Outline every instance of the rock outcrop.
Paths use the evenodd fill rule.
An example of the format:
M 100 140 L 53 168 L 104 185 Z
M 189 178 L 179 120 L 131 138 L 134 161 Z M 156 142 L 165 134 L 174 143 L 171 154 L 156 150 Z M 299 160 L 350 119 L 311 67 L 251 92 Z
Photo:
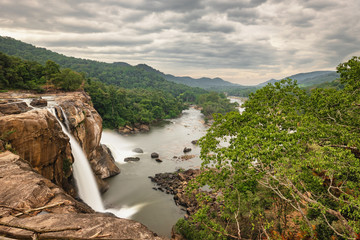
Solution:
M 71 154 L 71 150 L 68 137 L 63 133 L 60 125 L 54 116 L 47 109 L 40 109 L 14 115 L 14 114 L 0 117 L 0 134 L 2 137 L 22 158 L 27 160 L 34 169 L 51 181 L 62 187 L 70 193 L 74 193 L 70 183 L 71 170 L 70 166 L 73 162 L 73 158 Z
M 107 183 L 101 180 L 103 179 L 120 173 L 119 169 L 116 165 L 114 160 L 109 150 L 105 146 L 101 146 L 100 142 L 102 131 L 102 119 L 95 109 L 91 106 L 91 102 L 89 96 L 81 92 L 76 92 L 71 95 L 67 95 L 55 98 L 59 105 L 57 108 L 57 114 L 64 124 L 67 124 L 71 132 L 78 142 L 79 142 L 87 156 L 96 175 L 98 184 L 102 192 L 106 191 L 108 187 Z M 64 113 L 67 116 L 63 116 Z
M 194 211 L 198 209 L 198 203 L 196 199 L 194 192 L 190 195 L 189 195 L 186 188 L 189 182 L 201 173 L 199 169 L 189 169 L 183 172 L 179 170 L 175 172 L 171 173 L 159 173 L 152 177 L 150 176 L 151 181 L 156 183 L 159 187 L 152 189 L 158 190 L 174 195 L 174 200 L 177 205 L 184 207 L 188 215 L 184 217 L 187 217 L 195 212 Z
M 13 238 L 32 239 L 90 239 L 94 238 L 119 239 L 162 239 L 141 224 L 131 220 L 117 218 L 110 214 L 96 213 L 86 205 L 77 201 L 48 179 L 35 172 L 28 163 L 13 153 L 7 151 L 0 154 L 0 199 L 0 236 L 4 236 Z
M 24 102 L 11 101 L 3 100 L 2 100 L 0 103 L 0 116 L 11 114 L 18 114 L 26 112 L 32 109 Z
M 55 106 L 57 116 L 62 122 L 67 124 L 71 132 L 80 144 L 86 154 L 97 177 L 98 185 L 103 193 L 109 187 L 103 179 L 117 174 L 120 172 L 109 150 L 104 146 L 99 145 L 102 131 L 102 120 L 100 116 L 92 106 L 89 96 L 82 92 L 75 92 L 49 95 L 45 96 L 50 100 L 41 99 L 44 95 L 15 92 L 9 92 L 0 94 L 0 115 L 0 139 L 6 143 L 41 174 L 65 189 L 70 193 L 74 193 L 70 183 L 72 179 L 72 170 L 71 165 L 73 161 L 68 137 L 63 133 L 60 125 L 57 120 L 47 109 L 31 108 L 24 102 L 20 102 L 19 98 L 35 98 L 34 106 L 39 104 L 42 106 L 48 105 Z

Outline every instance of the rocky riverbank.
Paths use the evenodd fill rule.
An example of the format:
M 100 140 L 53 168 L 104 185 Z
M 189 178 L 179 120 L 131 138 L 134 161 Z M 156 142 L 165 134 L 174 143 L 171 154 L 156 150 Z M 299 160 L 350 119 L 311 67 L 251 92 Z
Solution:
M 174 200 L 176 204 L 182 206 L 187 213 L 186 218 L 193 213 L 198 208 L 198 204 L 195 198 L 194 194 L 188 194 L 186 188 L 189 182 L 201 173 L 199 169 L 190 169 L 185 171 L 181 170 L 171 173 L 157 173 L 154 177 L 150 176 L 151 181 L 156 183 L 159 186 L 152 188 L 155 190 L 165 192 L 165 193 L 174 195 Z
M 186 219 L 191 219 L 192 215 L 199 209 L 199 203 L 196 197 L 197 194 L 202 193 L 207 196 L 207 203 L 214 212 L 219 211 L 221 203 L 217 202 L 217 194 L 209 189 L 199 189 L 189 193 L 187 188 L 189 183 L 201 174 L 201 169 L 189 169 L 187 170 L 179 170 L 175 172 L 171 173 L 159 173 L 154 176 L 155 177 L 149 176 L 150 180 L 158 185 L 152 189 L 157 191 L 161 191 L 165 193 L 174 195 L 173 199 L 177 205 L 181 206 L 186 213 L 184 217 Z M 172 239 L 184 240 L 184 238 L 176 232 L 173 227 L 172 234 Z

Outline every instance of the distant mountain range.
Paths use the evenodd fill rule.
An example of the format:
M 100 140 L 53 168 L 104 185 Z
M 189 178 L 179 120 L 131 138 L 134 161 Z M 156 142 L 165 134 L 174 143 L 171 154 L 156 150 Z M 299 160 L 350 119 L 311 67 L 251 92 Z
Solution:
M 193 87 L 197 87 L 202 88 L 208 90 L 215 90 L 217 89 L 226 91 L 226 89 L 235 88 L 243 89 L 248 88 L 260 88 L 268 84 L 280 81 L 281 79 L 271 79 L 267 81 L 254 86 L 249 86 L 232 83 L 224 80 L 220 78 L 207 78 L 205 77 L 196 79 L 188 76 L 182 77 L 175 76 L 170 74 L 166 74 L 149 66 L 145 64 L 140 64 L 135 67 L 144 69 L 146 71 L 156 73 L 162 76 L 169 81 L 186 85 Z M 297 81 L 300 87 L 306 87 L 320 84 L 326 82 L 331 82 L 339 78 L 339 74 L 334 71 L 313 71 L 315 72 L 301 73 L 297 74 L 286 77 L 282 79 L 290 78 Z
M 193 87 L 197 87 L 209 90 L 210 89 L 228 87 L 246 87 L 244 86 L 226 81 L 220 78 L 208 78 L 204 77 L 196 79 L 191 77 L 186 76 L 180 77 L 169 74 L 166 74 L 149 66 L 145 64 L 140 64 L 136 66 L 147 71 L 152 72 L 159 74 L 167 80 L 173 82 L 186 85 Z
M 55 61 L 63 67 L 68 67 L 78 71 L 82 71 L 92 73 L 91 75 L 101 79 L 102 78 L 110 77 L 114 79 L 114 74 L 123 75 L 131 70 L 131 75 L 134 75 L 134 71 L 139 76 L 138 82 L 143 75 L 144 74 L 139 74 L 136 69 L 152 74 L 153 79 L 156 75 L 168 81 L 193 87 L 197 87 L 208 90 L 223 91 L 238 89 L 257 89 L 264 86 L 269 83 L 273 83 L 281 80 L 272 79 L 255 86 L 246 86 L 229 82 L 219 78 L 207 78 L 205 77 L 196 79 L 191 77 L 185 76 L 180 77 L 169 74 L 166 74 L 145 64 L 141 64 L 134 66 L 124 62 L 115 62 L 111 64 L 107 63 L 65 56 L 48 50 L 44 48 L 40 48 L 9 37 L 4 37 L 0 36 L 0 51 L 9 55 L 17 56 L 27 60 L 34 60 L 43 64 L 49 59 Z M 301 87 L 306 87 L 320 84 L 326 82 L 332 82 L 340 76 L 334 71 L 316 71 L 314 72 L 296 74 L 285 78 L 295 79 Z M 127 76 L 119 78 L 115 76 L 116 80 L 111 81 L 123 81 L 129 77 Z M 129 88 L 129 81 L 119 84 Z M 106 72 L 115 72 L 111 76 Z M 109 82 L 109 79 L 103 79 L 104 82 Z
M 330 82 L 335 80 L 339 78 L 339 74 L 334 71 L 313 71 L 315 72 L 301 73 L 297 74 L 286 77 L 282 79 L 290 78 L 297 81 L 300 87 L 305 87 L 320 84 L 326 82 Z M 267 85 L 268 83 L 272 83 L 280 81 L 281 80 L 272 79 L 258 85 L 256 86 L 261 87 Z

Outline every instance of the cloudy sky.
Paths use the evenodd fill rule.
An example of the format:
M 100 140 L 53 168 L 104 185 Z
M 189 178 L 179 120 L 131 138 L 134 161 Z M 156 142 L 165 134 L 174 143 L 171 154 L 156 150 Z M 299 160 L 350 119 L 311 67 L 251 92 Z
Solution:
M 339 63 L 348 60 L 351 56 L 360 55 L 360 0 L 175 0 L 53 0 L 0 0 L 0 35 L 8 36 L 70 56 L 92 59 L 108 62 L 123 61 L 133 65 L 145 63 L 163 72 L 180 76 L 205 77 L 219 77 L 232 82 L 248 85 L 256 84 L 272 78 L 282 78 L 293 74 L 318 70 L 334 70 Z

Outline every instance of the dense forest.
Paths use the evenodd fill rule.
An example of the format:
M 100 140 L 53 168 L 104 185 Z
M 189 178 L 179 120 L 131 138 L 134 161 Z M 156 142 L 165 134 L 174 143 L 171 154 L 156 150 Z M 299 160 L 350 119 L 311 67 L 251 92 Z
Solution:
M 120 87 L 120 83 L 108 81 L 102 83 L 99 79 L 93 78 L 86 78 L 84 73 L 79 73 L 68 68 L 62 68 L 55 62 L 48 60 L 42 65 L 34 61 L 29 61 L 7 55 L 0 52 L 0 89 L 4 90 L 9 89 L 20 89 L 33 90 L 39 92 L 43 92 L 56 89 L 64 91 L 85 90 L 91 97 L 95 108 L 103 118 L 104 122 L 104 127 L 113 128 L 140 123 L 149 124 L 158 120 L 177 117 L 189 104 L 198 104 L 207 118 L 211 118 L 213 113 L 224 113 L 235 110 L 236 105 L 229 102 L 225 95 L 212 92 L 208 92 L 197 88 L 192 88 L 178 84 L 168 83 L 162 79 L 155 81 L 147 81 L 148 79 L 140 74 L 136 76 L 137 82 L 133 82 L 133 86 L 128 88 Z
M 189 192 L 206 185 L 213 193 L 203 192 L 197 194 L 199 209 L 189 220 L 180 220 L 175 229 L 189 239 L 360 239 L 360 134 L 359 129 L 360 117 L 360 57 L 355 57 L 337 67 L 342 88 L 335 87 L 326 89 L 318 88 L 308 92 L 298 86 L 296 82 L 290 79 L 270 84 L 250 95 L 249 99 L 243 106 L 247 109 L 241 114 L 234 112 L 223 115 L 218 115 L 205 137 L 200 140 L 202 164 L 202 173 L 189 188 Z

